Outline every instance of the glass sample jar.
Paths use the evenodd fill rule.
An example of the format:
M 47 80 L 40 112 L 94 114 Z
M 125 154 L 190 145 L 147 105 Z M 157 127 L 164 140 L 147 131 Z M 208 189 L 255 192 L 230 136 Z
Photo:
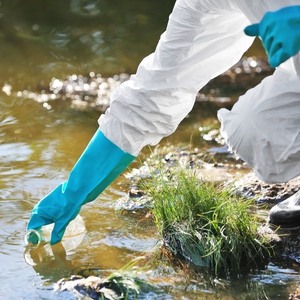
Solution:
M 27 231 L 24 236 L 23 241 L 24 244 L 26 248 L 31 249 L 35 249 L 42 245 L 46 243 L 49 243 L 54 224 L 51 224 L 44 226 L 40 229 L 36 230 L 32 229 Z M 67 227 L 62 240 L 63 241 L 67 239 L 69 240 L 76 236 L 81 235 L 85 232 L 85 224 L 81 216 L 77 215 L 75 219 L 71 221 Z

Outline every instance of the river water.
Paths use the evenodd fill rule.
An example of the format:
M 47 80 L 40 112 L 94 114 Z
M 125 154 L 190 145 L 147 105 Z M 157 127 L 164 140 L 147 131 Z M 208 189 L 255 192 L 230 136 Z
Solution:
M 93 275 L 106 275 L 121 268 L 133 259 L 150 253 L 157 254 L 160 244 L 155 225 L 133 213 L 125 214 L 115 210 L 114 205 L 119 198 L 126 195 L 131 183 L 122 175 L 95 201 L 84 206 L 81 213 L 86 225 L 86 232 L 78 246 L 65 252 L 47 250 L 29 253 L 25 251 L 22 241 L 31 210 L 35 204 L 58 184 L 66 179 L 70 170 L 82 152 L 98 126 L 99 110 L 74 108 L 68 101 L 37 102 L 35 97 L 30 96 L 31 92 L 41 93 L 53 77 L 63 80 L 67 75 L 96 73 L 105 77 L 124 72 L 133 73 L 142 57 L 152 52 L 160 35 L 163 31 L 174 2 L 170 0 L 156 1 L 73 0 L 44 2 L 13 0 L 1 3 L 0 33 L 0 87 L 2 91 L 0 95 L 0 260 L 1 272 L 0 299 L 75 299 L 70 295 L 53 292 L 53 284 L 62 278 L 74 274 Z M 159 292 L 143 295 L 144 299 L 286 299 L 299 280 L 299 275 L 295 270 L 271 265 L 260 275 L 253 274 L 236 282 L 212 282 L 202 274 L 192 275 L 165 262 L 161 262 L 151 267 L 144 277 L 159 288 Z M 161 143 L 189 143 L 191 136 L 196 147 L 201 148 L 212 147 L 211 143 L 203 139 L 200 131 L 204 128 L 217 128 L 216 109 L 205 110 L 199 105 L 182 123 L 175 134 Z M 138 167 L 141 163 L 136 161 L 131 167 Z M 147 151 L 143 151 L 141 158 L 147 157 Z

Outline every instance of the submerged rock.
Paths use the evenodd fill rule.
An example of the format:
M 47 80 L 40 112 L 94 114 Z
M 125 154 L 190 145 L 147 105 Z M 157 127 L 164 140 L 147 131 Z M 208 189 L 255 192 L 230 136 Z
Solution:
M 138 209 L 151 208 L 151 202 L 147 196 L 146 195 L 144 191 L 131 189 L 129 192 L 126 196 L 119 198 L 116 202 L 114 206 L 116 210 L 127 210 L 129 211 Z
M 136 299 L 142 292 L 146 292 L 155 288 L 152 285 L 140 279 L 136 276 L 135 272 L 131 271 L 116 273 L 112 274 L 108 277 L 102 278 L 94 276 L 90 276 L 87 278 L 78 275 L 74 275 L 69 278 L 62 279 L 57 283 L 55 287 L 55 291 L 60 293 L 67 292 L 71 293 L 77 299 L 88 299 L 111 300 L 132 299 Z

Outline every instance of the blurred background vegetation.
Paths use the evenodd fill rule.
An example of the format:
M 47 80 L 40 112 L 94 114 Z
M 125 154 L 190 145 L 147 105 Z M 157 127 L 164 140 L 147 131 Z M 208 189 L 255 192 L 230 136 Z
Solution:
M 84 75 L 92 71 L 105 76 L 123 72 L 134 73 L 140 61 L 147 55 L 153 52 L 160 36 L 166 28 L 169 15 L 174 5 L 175 0 L 83 0 L 28 0 L 24 1 L 18 0 L 11 0 L 7 1 L 0 1 L 0 85 L 7 83 L 18 89 L 33 87 L 44 81 L 49 82 L 52 77 L 61 78 L 74 73 Z M 256 48 L 261 52 L 260 44 L 258 42 Z

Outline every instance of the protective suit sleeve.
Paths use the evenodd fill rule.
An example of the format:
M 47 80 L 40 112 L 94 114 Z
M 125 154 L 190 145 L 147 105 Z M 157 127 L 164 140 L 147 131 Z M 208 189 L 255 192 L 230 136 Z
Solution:
M 300 48 L 300 6 L 288 6 L 273 12 L 267 12 L 259 23 L 251 25 L 245 28 L 245 33 L 250 36 L 259 36 L 267 53 L 269 58 L 269 62 L 272 67 L 276 67 L 299 52 Z
M 110 108 L 99 119 L 100 128 L 109 139 L 125 151 L 135 155 L 146 145 L 155 145 L 163 138 L 173 133 L 179 124 L 187 115 L 193 107 L 197 92 L 211 79 L 225 71 L 238 61 L 254 40 L 246 36 L 243 30 L 250 23 L 243 13 L 229 1 L 222 2 L 214 0 L 208 1 L 178 0 L 170 17 L 166 31 L 162 35 L 154 53 L 145 58 L 138 67 L 137 73 L 115 90 L 111 98 Z

